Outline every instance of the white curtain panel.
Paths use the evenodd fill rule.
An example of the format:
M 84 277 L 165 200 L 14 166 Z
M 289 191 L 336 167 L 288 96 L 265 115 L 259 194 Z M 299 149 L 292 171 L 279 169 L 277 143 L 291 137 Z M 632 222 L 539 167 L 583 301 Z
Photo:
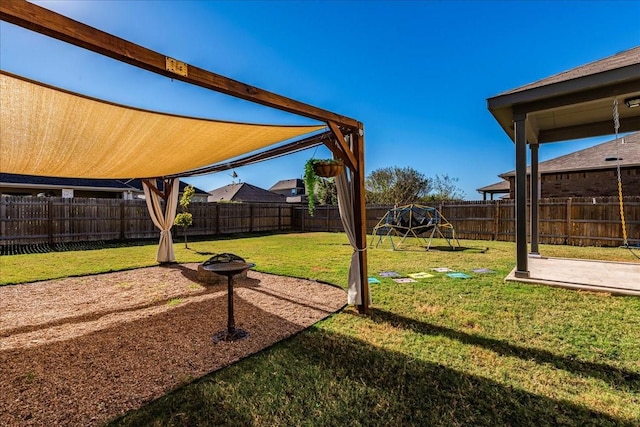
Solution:
M 354 207 L 353 203 L 354 195 L 352 171 L 349 172 L 349 180 L 347 176 L 347 167 L 336 178 L 336 183 L 338 199 L 338 204 L 341 220 L 349 241 L 354 250 L 351 258 L 351 262 L 348 277 L 348 304 L 362 305 L 363 297 L 361 293 L 361 271 L 358 256 L 358 252 L 367 248 L 358 248 L 356 242 L 356 229 L 354 217 Z M 370 304 L 371 296 L 369 291 L 368 300 Z
M 174 178 L 170 194 L 165 204 L 165 208 L 164 213 L 160 202 L 160 196 L 155 192 L 150 190 L 144 181 L 143 186 L 147 207 L 152 220 L 156 227 L 161 230 L 157 257 L 157 261 L 161 263 L 174 262 L 175 260 L 171 231 L 170 231 L 176 216 L 176 211 L 178 203 L 179 185 L 179 180 Z M 157 189 L 155 179 L 149 182 Z M 166 180 L 164 185 L 170 185 Z

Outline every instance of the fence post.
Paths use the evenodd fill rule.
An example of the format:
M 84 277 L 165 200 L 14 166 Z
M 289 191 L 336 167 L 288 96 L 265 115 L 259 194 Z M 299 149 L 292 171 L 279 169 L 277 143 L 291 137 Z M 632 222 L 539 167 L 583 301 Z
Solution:
M 498 240 L 499 230 L 499 223 L 500 217 L 499 212 L 500 208 L 499 204 L 500 202 L 501 201 L 498 200 L 494 201 L 494 217 L 493 226 L 494 230 L 493 240 L 496 241 Z
M 255 205 L 251 204 L 249 206 L 249 211 L 250 215 L 249 220 L 249 233 L 252 233 L 253 231 L 254 224 L 253 223 L 254 210 L 254 206 Z
M 329 209 L 329 205 L 325 205 L 326 226 L 326 231 L 329 232 L 330 230 L 330 222 Z
M 126 217 L 125 212 L 125 200 L 121 200 L 120 203 L 120 240 L 125 240 L 125 229 L 126 231 L 125 220 Z
M 49 198 L 47 205 L 48 213 L 47 231 L 48 235 L 48 242 L 50 246 L 53 246 L 54 242 L 53 235 L 53 228 L 54 214 L 53 199 Z
M 566 202 L 566 232 L 565 245 L 568 245 L 571 238 L 571 211 L 572 199 L 573 198 L 569 197 Z
M 215 234 L 218 235 L 220 234 L 219 220 L 220 214 L 220 207 L 219 203 L 215 203 Z

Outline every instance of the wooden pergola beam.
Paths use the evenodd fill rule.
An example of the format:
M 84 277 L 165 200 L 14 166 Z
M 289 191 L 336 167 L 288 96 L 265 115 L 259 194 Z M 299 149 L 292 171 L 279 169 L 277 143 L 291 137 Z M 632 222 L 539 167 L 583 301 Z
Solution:
M 173 175 L 166 177 L 184 177 L 195 176 L 219 172 L 237 168 L 277 158 L 286 154 L 290 154 L 326 143 L 331 139 L 333 135 L 331 131 L 324 131 L 326 132 L 309 137 L 281 146 L 258 153 L 249 155 L 232 161 L 223 162 Z
M 337 124 L 331 121 L 327 122 L 329 127 L 335 138 L 337 147 L 332 144 L 331 145 L 327 144 L 329 148 L 337 157 L 342 158 L 350 169 L 357 171 L 358 169 L 358 162 L 355 157 L 344 137 Z
M 142 179 L 141 181 L 146 184 L 149 189 L 160 197 L 164 200 L 167 201 L 171 194 L 172 189 L 175 178 L 168 178 L 163 180 L 163 190 L 158 189 L 155 183 L 156 179 Z
M 260 104 L 324 122 L 332 121 L 342 126 L 356 130 L 361 128 L 361 124 L 356 120 L 273 93 L 173 59 L 167 56 L 110 34 L 23 0 L 1 0 L 0 5 L 0 19 L 5 21 L 86 49 L 161 75 Z

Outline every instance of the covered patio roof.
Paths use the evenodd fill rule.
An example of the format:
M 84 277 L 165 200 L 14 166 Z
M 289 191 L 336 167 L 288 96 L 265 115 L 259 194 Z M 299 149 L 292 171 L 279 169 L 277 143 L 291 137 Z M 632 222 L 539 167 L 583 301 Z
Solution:
M 530 219 L 531 253 L 538 255 L 539 162 L 538 157 L 539 144 L 544 143 L 630 132 L 640 130 L 640 45 L 611 56 L 497 95 L 487 100 L 489 109 L 503 129 L 516 145 L 516 258 L 515 278 L 529 278 L 527 246 L 527 193 L 526 189 L 527 161 L 526 146 L 530 147 L 531 163 L 531 200 Z
M 640 129 L 640 113 L 637 109 L 626 107 L 624 100 L 640 97 L 640 45 L 611 56 L 502 93 L 488 99 L 488 108 L 505 132 L 514 140 L 515 134 L 514 121 L 516 116 L 527 115 L 527 138 L 529 143 L 538 143 L 553 142 L 613 134 L 612 108 L 614 99 L 619 99 L 620 133 L 635 131 Z

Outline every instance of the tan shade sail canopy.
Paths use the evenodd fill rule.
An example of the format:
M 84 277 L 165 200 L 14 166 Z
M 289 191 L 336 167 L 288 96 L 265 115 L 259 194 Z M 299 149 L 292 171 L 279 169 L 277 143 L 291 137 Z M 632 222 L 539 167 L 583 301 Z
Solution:
M 168 176 L 213 164 L 318 130 L 323 129 L 325 125 L 307 126 L 281 126 L 248 124 L 207 120 L 147 111 L 106 102 L 61 90 L 2 71 L 0 77 L 0 172 L 44 176 L 79 178 L 144 178 Z

